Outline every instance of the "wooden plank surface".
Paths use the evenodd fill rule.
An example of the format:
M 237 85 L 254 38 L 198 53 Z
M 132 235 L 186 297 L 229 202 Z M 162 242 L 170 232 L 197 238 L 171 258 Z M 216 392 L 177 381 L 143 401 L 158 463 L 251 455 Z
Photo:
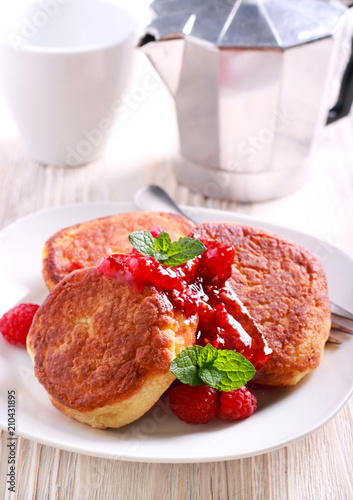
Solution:
M 313 150 L 311 179 L 301 190 L 285 198 L 265 203 L 242 205 L 237 203 L 206 199 L 177 183 L 173 173 L 171 155 L 176 151 L 177 139 L 174 111 L 170 97 L 159 81 L 157 87 L 134 109 L 126 120 L 117 123 L 103 159 L 91 165 L 70 169 L 39 165 L 29 157 L 4 103 L 0 103 L 0 229 L 26 215 L 38 210 L 70 203 L 93 201 L 131 201 L 137 188 L 147 183 L 160 183 L 179 203 L 236 211 L 311 233 L 338 246 L 353 256 L 353 128 L 351 117 L 319 131 Z M 19 438 L 16 453 L 17 482 L 15 494 L 8 492 L 6 483 L 7 465 L 7 433 L 1 430 L 0 467 L 0 498 L 8 499 L 113 500 L 206 500 L 210 499 L 259 500 L 353 500 L 353 402 L 352 398 L 333 420 L 312 435 L 277 451 L 255 457 L 225 462 L 194 464 L 155 464 L 126 462 L 90 457 L 56 449 Z M 138 85 L 142 77 L 144 68 L 135 74 L 134 84 Z

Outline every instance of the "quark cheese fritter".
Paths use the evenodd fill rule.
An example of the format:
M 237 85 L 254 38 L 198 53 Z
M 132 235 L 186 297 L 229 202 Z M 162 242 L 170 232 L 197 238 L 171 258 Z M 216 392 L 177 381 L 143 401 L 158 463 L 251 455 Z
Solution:
M 129 253 L 132 249 L 128 236 L 133 231 L 154 229 L 159 228 L 168 232 L 172 240 L 176 240 L 187 235 L 192 229 L 194 225 L 184 217 L 163 212 L 142 212 L 138 211 L 120 214 L 81 223 L 61 230 L 52 235 L 46 242 L 43 252 L 42 271 L 44 279 L 49 290 L 53 289 L 62 278 L 74 270 L 81 268 L 98 266 L 102 258 L 116 253 L 121 254 Z
M 302 246 L 269 231 L 242 224 L 221 222 L 200 224 L 189 235 L 201 239 L 216 240 L 220 243 L 233 246 L 235 250 L 232 274 L 229 283 L 258 325 L 273 352 L 271 358 L 252 380 L 259 384 L 278 386 L 294 385 L 308 373 L 317 368 L 322 358 L 324 347 L 330 331 L 331 322 L 329 298 L 325 273 L 319 260 L 308 250 Z
M 142 291 L 137 291 L 131 283 L 104 275 L 93 267 L 73 272 L 60 282 L 48 296 L 35 315 L 27 340 L 27 349 L 34 362 L 35 375 L 48 393 L 53 404 L 67 415 L 97 428 L 120 427 L 136 420 L 149 410 L 176 378 L 169 370 L 170 363 L 181 350 L 194 344 L 198 319 L 197 314 L 187 319 L 183 314 L 175 310 L 167 298 L 152 287 L 144 287 Z

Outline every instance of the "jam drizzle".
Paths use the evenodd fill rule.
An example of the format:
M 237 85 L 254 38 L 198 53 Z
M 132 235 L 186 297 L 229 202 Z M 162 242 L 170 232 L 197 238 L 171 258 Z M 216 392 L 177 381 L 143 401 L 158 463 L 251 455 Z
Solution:
M 188 316 L 198 313 L 199 321 L 196 343 L 203 346 L 210 342 L 215 348 L 232 349 L 243 354 L 254 366 L 258 370 L 264 366 L 272 351 L 269 347 L 259 327 L 246 309 L 230 286 L 228 281 L 231 276 L 235 251 L 232 246 L 222 245 L 215 241 L 201 240 L 206 247 L 206 252 L 178 267 L 171 268 L 160 263 L 152 257 L 146 256 L 134 251 L 130 255 L 115 254 L 103 259 L 97 269 L 107 276 L 119 278 L 134 284 L 140 292 L 144 286 L 153 286 L 160 292 L 164 293 L 176 309 L 180 310 Z

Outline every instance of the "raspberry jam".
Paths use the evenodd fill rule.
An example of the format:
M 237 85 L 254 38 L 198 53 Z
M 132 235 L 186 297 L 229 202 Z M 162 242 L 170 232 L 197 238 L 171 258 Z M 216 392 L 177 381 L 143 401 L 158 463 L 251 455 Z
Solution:
M 97 269 L 107 276 L 120 278 L 132 282 L 140 291 L 145 285 L 154 287 L 159 291 L 165 293 L 168 298 L 175 308 L 180 310 L 189 316 L 198 312 L 199 320 L 196 343 L 203 346 L 210 342 L 215 348 L 232 349 L 243 354 L 254 366 L 258 370 L 265 364 L 271 352 L 258 326 L 228 284 L 232 271 L 232 264 L 235 253 L 233 247 L 220 244 L 214 241 L 202 240 L 207 250 L 201 255 L 180 266 L 172 268 L 161 264 L 153 258 L 140 254 L 135 251 L 127 255 L 117 254 L 104 258 Z
M 81 269 L 85 267 L 81 262 L 73 261 L 74 262 L 70 262 L 65 268 L 65 272 L 68 274 L 76 270 Z

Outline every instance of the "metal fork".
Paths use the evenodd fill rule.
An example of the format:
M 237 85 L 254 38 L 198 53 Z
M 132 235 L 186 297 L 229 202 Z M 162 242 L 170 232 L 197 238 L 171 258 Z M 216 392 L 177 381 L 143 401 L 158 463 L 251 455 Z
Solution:
M 331 331 L 336 331 L 344 333 L 353 335 L 353 314 L 332 302 L 331 303 Z M 342 342 L 341 340 L 330 334 L 327 341 L 334 344 L 341 344 Z

